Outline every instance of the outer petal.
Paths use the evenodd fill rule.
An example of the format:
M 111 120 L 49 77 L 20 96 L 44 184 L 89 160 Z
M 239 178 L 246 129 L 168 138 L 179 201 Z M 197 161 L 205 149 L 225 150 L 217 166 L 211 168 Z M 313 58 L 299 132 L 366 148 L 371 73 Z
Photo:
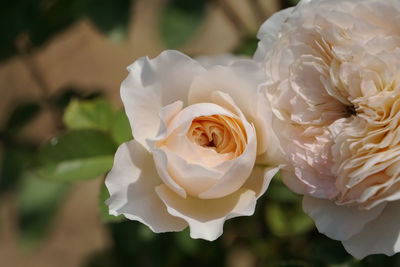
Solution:
M 278 37 L 278 34 L 280 30 L 282 25 L 289 16 L 290 16 L 294 9 L 294 6 L 289 8 L 285 9 L 275 13 L 267 20 L 262 24 L 258 33 L 257 36 L 260 41 L 258 44 L 258 47 L 254 55 L 254 59 L 257 61 L 262 62 L 275 41 Z
M 106 202 L 109 207 L 111 214 L 116 216 L 122 214 L 129 219 L 139 221 L 146 225 L 154 232 L 182 231 L 187 225 L 183 220 L 170 215 L 167 211 L 166 207 L 157 195 L 155 191 L 155 187 L 162 183 L 156 172 L 151 154 L 138 142 L 133 140 L 120 146 L 116 153 L 113 168 L 108 174 L 105 182 L 110 194 L 110 198 Z
M 353 206 L 338 206 L 333 200 L 318 199 L 305 195 L 303 199 L 303 209 L 315 222 L 317 229 L 322 233 L 333 239 L 344 241 L 348 239 L 352 236 L 362 231 L 366 224 L 380 215 L 385 206 L 384 204 L 376 207 L 370 210 L 361 210 Z
M 165 185 L 159 185 L 156 189 L 158 195 L 164 202 L 167 207 L 170 214 L 184 219 L 189 225 L 190 229 L 190 236 L 193 238 L 199 238 L 212 241 L 218 238 L 223 232 L 223 225 L 225 220 L 240 216 L 251 216 L 254 212 L 256 203 L 256 199 L 254 191 L 246 189 L 241 189 L 230 195 L 223 198 L 217 199 L 207 200 L 190 197 L 182 198 L 176 194 Z
M 160 122 L 159 115 L 160 108 L 176 101 L 181 100 L 184 106 L 187 104 L 188 91 L 193 78 L 205 70 L 201 65 L 187 56 L 177 51 L 168 50 L 163 52 L 157 57 L 151 60 L 146 57 L 138 59 L 135 63 L 128 67 L 130 73 L 121 86 L 121 97 L 125 107 L 126 112 L 130 122 L 134 138 L 140 143 L 147 148 L 145 139 L 155 137 L 157 133 Z
M 363 231 L 347 240 L 343 242 L 344 247 L 350 254 L 359 259 L 363 258 L 371 254 L 382 253 L 391 256 L 396 253 L 400 252 L 400 201 L 389 202 L 379 217 L 369 223 L 364 227 Z

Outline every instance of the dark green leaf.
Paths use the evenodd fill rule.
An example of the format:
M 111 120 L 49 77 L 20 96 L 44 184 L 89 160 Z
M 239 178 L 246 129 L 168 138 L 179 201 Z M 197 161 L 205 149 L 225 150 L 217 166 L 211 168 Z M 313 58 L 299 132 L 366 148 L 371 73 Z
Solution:
M 112 132 L 111 132 L 114 139 L 117 143 L 118 145 L 133 139 L 132 133 L 129 121 L 126 115 L 125 110 L 120 110 L 115 116 L 114 123 L 112 128 Z
M 34 22 L 30 25 L 29 30 L 31 40 L 34 45 L 40 45 L 42 44 L 57 33 L 63 30 L 67 27 L 71 25 L 79 19 L 83 17 L 86 6 L 86 1 L 78 0 L 55 0 L 50 2 L 46 5 L 42 3 L 39 10 L 36 14 Z
M 34 22 L 41 5 L 41 1 L 35 0 L 15 0 L 13 1 L 2 1 L 0 12 L 0 59 L 5 59 L 16 54 L 17 52 L 16 40 L 21 34 L 26 33 L 28 29 Z
M 88 93 L 83 91 L 87 91 L 87 88 L 81 88 L 73 86 L 66 86 L 59 89 L 61 90 L 55 95 L 51 98 L 51 101 L 54 106 L 63 110 L 75 99 L 79 99 L 83 100 L 84 99 L 88 100 L 97 98 L 101 97 L 101 92 L 96 90 L 100 90 L 93 87 L 93 91 Z
M 107 188 L 105 185 L 105 183 L 103 182 L 100 189 L 99 202 L 99 206 L 103 222 L 107 223 L 114 222 L 120 222 L 126 219 L 125 218 L 123 215 L 118 216 L 114 216 L 109 214 L 109 209 L 105 202 L 110 196 Z
M 17 106 L 13 111 L 10 116 L 6 125 L 6 130 L 9 132 L 15 132 L 22 128 L 24 126 L 38 115 L 40 111 L 40 105 L 34 102 L 29 102 Z
M 71 101 L 65 111 L 63 119 L 66 126 L 70 129 L 96 129 L 105 131 L 109 131 L 114 123 L 114 112 L 110 103 L 106 100 L 102 98 L 98 98 L 91 100 L 75 100 Z
M 119 41 L 125 39 L 130 19 L 131 9 L 131 5 L 134 0 L 115 0 L 111 1 L 107 0 L 89 0 L 87 7 L 86 13 L 93 23 L 103 32 L 107 34 L 113 40 Z
M 194 33 L 196 31 L 203 20 L 206 10 L 207 0 L 198 0 L 194 1 L 180 0 L 171 0 L 163 10 L 160 20 L 160 24 L 161 34 L 165 43 L 168 48 L 175 48 L 180 46 L 186 42 Z
M 3 152 L 1 168 L 0 185 L 0 192 L 7 190 L 11 187 L 17 183 L 21 175 L 24 170 L 28 166 L 31 161 L 33 157 L 33 152 L 31 148 L 19 145 L 20 146 L 14 145 L 6 145 Z
M 30 248 L 37 244 L 44 235 L 49 231 L 53 218 L 57 211 L 68 190 L 69 186 L 67 184 L 55 182 L 46 181 L 39 179 L 32 174 L 26 173 L 21 184 L 18 196 L 18 215 L 20 232 L 19 233 L 22 244 L 25 248 Z
M 91 130 L 76 130 L 65 134 L 57 138 L 52 139 L 40 152 L 37 161 L 37 166 L 34 170 L 38 176 L 45 179 L 71 181 L 95 178 L 111 169 L 113 162 L 113 156 L 116 149 L 116 145 L 109 136 L 99 131 Z

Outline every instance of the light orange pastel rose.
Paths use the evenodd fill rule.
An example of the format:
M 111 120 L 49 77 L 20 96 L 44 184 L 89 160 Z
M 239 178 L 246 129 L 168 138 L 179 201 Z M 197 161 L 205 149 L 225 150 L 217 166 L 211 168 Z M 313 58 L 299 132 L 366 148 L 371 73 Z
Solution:
M 113 168 L 106 178 L 106 185 L 110 193 L 110 198 L 107 202 L 111 214 L 116 215 L 123 214 L 129 219 L 140 221 L 148 226 L 155 232 L 179 231 L 189 226 L 191 237 L 214 240 L 222 234 L 224 221 L 237 216 L 249 216 L 254 212 L 256 201 L 266 190 L 271 179 L 278 170 L 277 165 L 281 157 L 278 143 L 271 129 L 271 114 L 268 104 L 258 86 L 266 80 L 258 64 L 249 60 L 235 60 L 224 58 L 222 65 L 216 65 L 210 59 L 202 58 L 202 65 L 177 51 L 166 51 L 153 59 L 141 58 L 128 68 L 130 73 L 121 86 L 121 95 L 132 129 L 134 140 L 120 146 L 116 154 Z

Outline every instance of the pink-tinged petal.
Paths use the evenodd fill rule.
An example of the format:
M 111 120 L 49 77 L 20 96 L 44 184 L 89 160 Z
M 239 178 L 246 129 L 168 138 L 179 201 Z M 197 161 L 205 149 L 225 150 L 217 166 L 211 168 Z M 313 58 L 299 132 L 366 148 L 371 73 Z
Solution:
M 289 16 L 290 16 L 294 9 L 294 6 L 289 8 L 285 9 L 275 13 L 267 20 L 262 24 L 256 37 L 261 40 L 258 44 L 257 50 L 254 55 L 254 59 L 261 62 L 263 61 L 277 39 L 278 38 L 278 34 L 281 29 L 282 25 Z
M 161 108 L 174 102 L 179 100 L 183 102 L 183 106 L 187 104 L 188 92 L 192 79 L 205 70 L 201 65 L 189 57 L 177 51 L 168 50 L 163 52 L 153 60 L 146 57 L 138 59 L 132 65 L 128 67 L 129 75 L 124 81 L 121 86 L 121 97 L 128 117 L 131 125 L 133 135 L 135 139 L 148 149 L 145 139 L 156 137 L 160 123 L 159 112 Z
M 287 187 L 292 191 L 298 194 L 305 195 L 307 194 L 308 189 L 307 185 L 302 182 L 301 181 L 295 174 L 294 171 L 281 170 L 281 174 L 282 180 Z
M 343 241 L 361 232 L 366 224 L 379 216 L 384 208 L 385 204 L 380 205 L 370 210 L 362 210 L 354 206 L 338 206 L 333 200 L 319 199 L 305 195 L 303 199 L 303 209 L 314 221 L 319 232 L 324 234 L 333 239 Z
M 400 251 L 400 201 L 396 201 L 394 202 L 389 202 L 381 213 L 379 217 L 365 225 L 362 232 L 361 232 L 347 240 L 342 242 L 345 248 L 350 254 L 359 259 L 361 259 L 371 254 L 378 254 L 382 253 L 391 256 Z
M 156 188 L 157 195 L 164 201 L 169 213 L 174 216 L 180 217 L 188 223 L 190 228 L 190 236 L 193 238 L 199 238 L 212 241 L 218 238 L 223 232 L 223 225 L 225 220 L 240 216 L 251 216 L 254 212 L 256 203 L 256 199 L 254 191 L 246 189 L 241 189 L 230 195 L 223 198 L 206 200 L 192 197 L 182 198 L 176 194 L 165 185 L 161 185 Z
M 155 192 L 155 187 L 162 183 L 156 172 L 151 154 L 139 143 L 133 140 L 120 146 L 116 153 L 112 170 L 108 174 L 105 182 L 110 194 L 110 198 L 106 202 L 109 207 L 111 214 L 116 216 L 122 214 L 129 219 L 138 221 L 146 225 L 154 232 L 158 232 L 181 231 L 187 226 L 186 222 L 169 214 L 166 207 Z

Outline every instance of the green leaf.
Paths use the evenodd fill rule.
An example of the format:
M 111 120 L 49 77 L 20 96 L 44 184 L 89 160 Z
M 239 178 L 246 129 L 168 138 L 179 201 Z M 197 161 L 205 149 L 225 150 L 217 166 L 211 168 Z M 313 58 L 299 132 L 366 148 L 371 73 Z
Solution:
M 102 98 L 97 98 L 92 100 L 73 100 L 68 106 L 64 114 L 64 122 L 69 129 L 96 129 L 105 131 L 109 131 L 113 125 L 114 117 L 114 112 L 110 103 L 106 100 Z
M 120 110 L 115 116 L 114 123 L 112 128 L 111 133 L 114 139 L 117 143 L 118 145 L 133 139 L 132 133 L 129 121 L 126 115 L 125 110 Z
M 33 152 L 31 148 L 19 145 L 6 145 L 4 148 L 0 173 L 1 174 L 0 179 L 0 192 L 4 191 L 9 189 L 17 183 L 21 175 L 24 170 L 30 163 L 33 157 Z
M 54 180 L 71 181 L 95 178 L 105 173 L 110 170 L 113 164 L 113 156 L 116 150 L 116 144 L 112 141 L 110 137 L 102 132 L 94 130 L 75 130 L 53 139 L 40 151 L 37 161 L 37 167 L 33 170 L 38 176 L 45 179 Z
M 103 222 L 108 223 L 116 222 L 120 222 L 125 220 L 125 217 L 122 215 L 118 216 L 114 216 L 109 214 L 109 209 L 105 202 L 110 196 L 107 188 L 104 182 L 103 182 L 101 186 L 99 198 L 99 206 Z
M 39 10 L 34 14 L 34 20 L 29 26 L 29 30 L 30 38 L 32 42 L 35 46 L 41 45 L 56 34 L 65 29 L 72 24 L 83 17 L 86 6 L 86 1 L 78 0 L 54 0 L 46 4 L 41 3 Z
M 10 116 L 6 125 L 6 130 L 9 132 L 16 132 L 28 123 L 38 115 L 40 111 L 40 105 L 34 102 L 28 102 L 26 103 L 21 104 L 14 109 Z
M 41 5 L 41 1 L 33 0 L 21 0 L 17 1 L 2 1 L 0 12 L 0 60 L 5 59 L 18 53 L 17 52 L 16 40 L 22 33 L 26 32 L 29 27 L 34 21 L 36 17 L 38 11 Z
M 313 228 L 313 222 L 302 210 L 301 206 L 301 202 L 296 205 L 285 205 L 281 204 L 279 205 L 273 202 L 270 202 L 266 205 L 265 210 L 266 220 L 272 232 L 276 235 L 282 237 L 303 234 L 309 231 Z
M 169 48 L 175 48 L 180 46 L 186 42 L 193 34 L 198 28 L 203 20 L 205 13 L 207 2 L 207 0 L 198 0 L 194 1 L 180 0 L 171 0 L 163 10 L 160 19 L 160 24 L 161 34 L 163 38 L 165 45 Z
M 60 206 L 68 191 L 69 186 L 64 183 L 53 182 L 42 180 L 29 173 L 26 173 L 23 178 L 18 195 L 18 209 L 19 237 L 21 244 L 26 248 L 31 248 L 38 244 L 38 243 L 48 232 L 55 214 Z

